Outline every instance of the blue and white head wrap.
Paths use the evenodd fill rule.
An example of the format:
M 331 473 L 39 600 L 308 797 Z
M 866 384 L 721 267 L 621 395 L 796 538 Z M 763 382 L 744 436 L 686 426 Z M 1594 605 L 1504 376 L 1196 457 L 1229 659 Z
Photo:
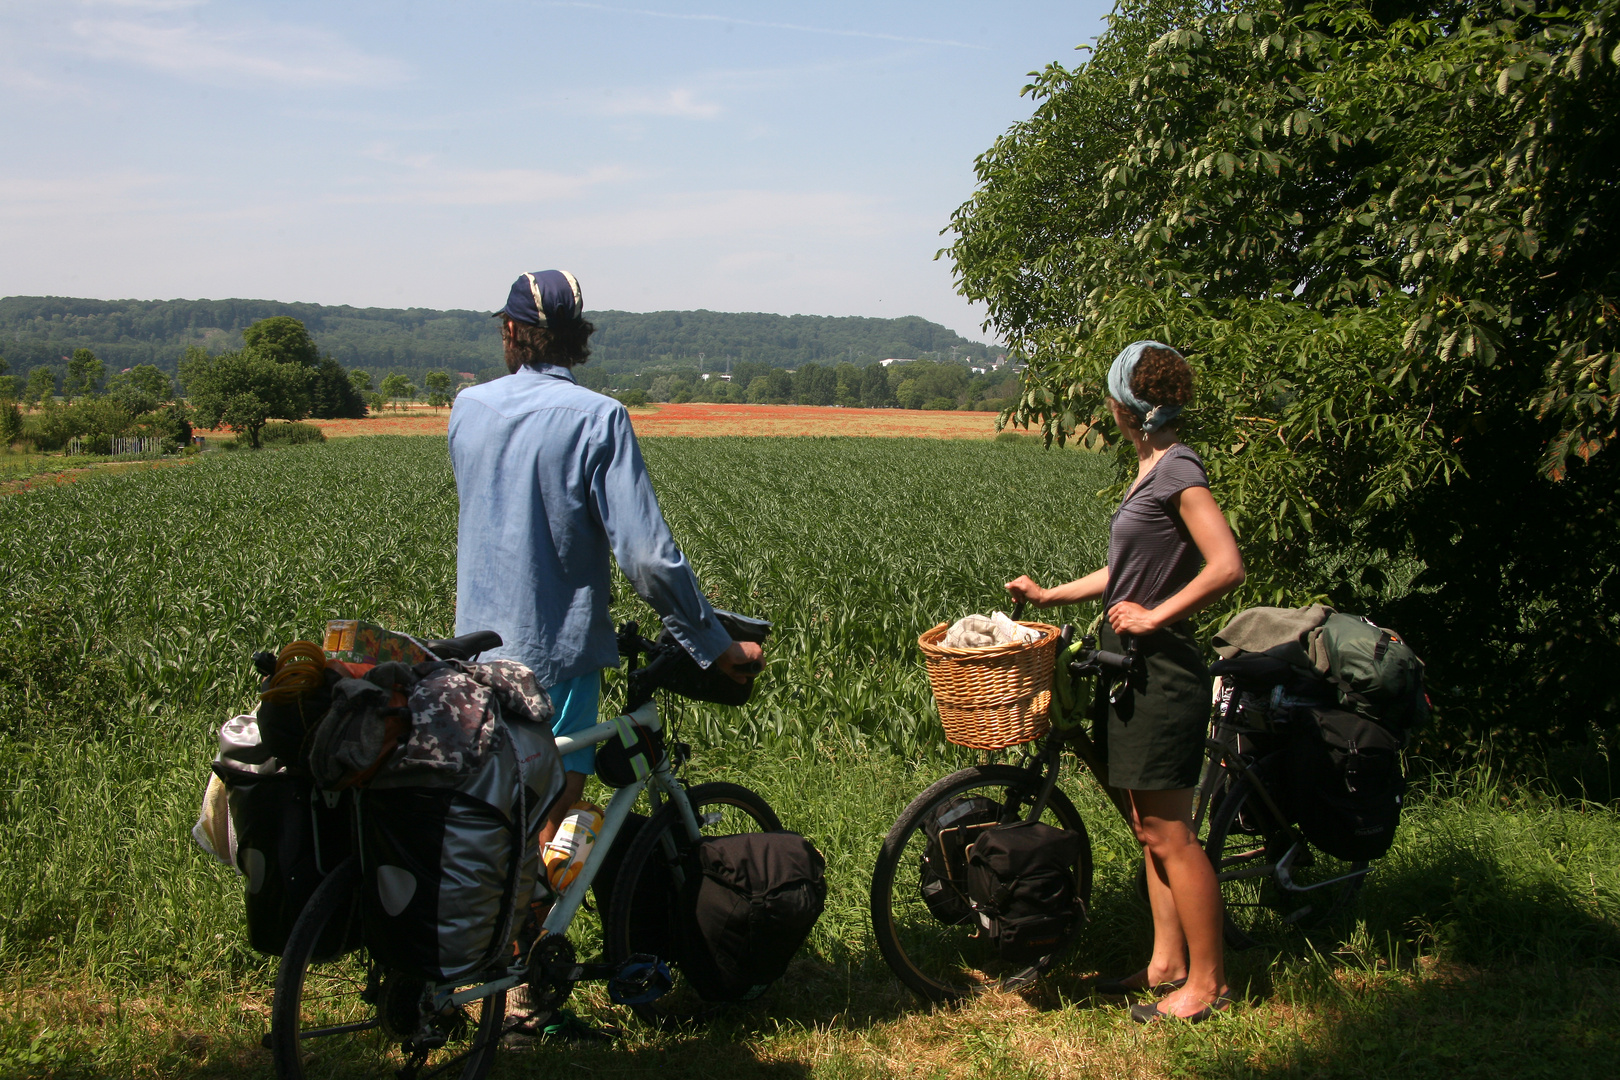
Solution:
M 1143 352 L 1149 348 L 1163 349 L 1180 356 L 1179 352 L 1157 341 L 1146 340 L 1134 342 L 1127 346 L 1115 357 L 1108 374 L 1108 392 L 1112 398 L 1133 411 L 1142 421 L 1141 426 L 1144 433 L 1152 433 L 1176 418 L 1183 410 L 1182 405 L 1156 405 L 1139 399 L 1130 387 L 1134 372 Z
M 524 274 L 513 283 L 506 306 L 494 315 L 504 315 L 516 322 L 541 326 L 575 321 L 583 317 L 583 305 L 581 288 L 576 278 L 570 272 L 558 270 L 544 270 Z

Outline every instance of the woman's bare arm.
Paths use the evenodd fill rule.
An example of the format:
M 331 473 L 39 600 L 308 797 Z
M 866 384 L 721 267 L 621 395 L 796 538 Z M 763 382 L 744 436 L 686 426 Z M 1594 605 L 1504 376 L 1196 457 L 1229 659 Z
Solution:
M 1026 600 L 1042 608 L 1099 599 L 1103 596 L 1108 580 L 1108 572 L 1106 567 L 1097 570 L 1084 577 L 1049 589 L 1042 587 L 1027 576 L 1022 576 L 1006 584 L 1005 589 L 1017 599 Z
M 1188 616 L 1210 605 L 1242 583 L 1246 573 L 1236 541 L 1224 516 L 1207 488 L 1191 486 L 1174 496 L 1173 503 L 1206 564 L 1196 577 L 1157 608 L 1148 610 L 1133 602 L 1124 601 L 1113 606 L 1108 613 L 1110 623 L 1117 633 L 1148 634 Z

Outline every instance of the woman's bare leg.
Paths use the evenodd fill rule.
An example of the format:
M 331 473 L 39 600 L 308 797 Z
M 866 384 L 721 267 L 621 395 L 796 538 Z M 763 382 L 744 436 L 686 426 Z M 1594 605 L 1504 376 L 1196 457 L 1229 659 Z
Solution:
M 1154 901 L 1155 878 L 1173 905 L 1174 941 L 1161 941 L 1162 927 L 1172 921 L 1170 910 L 1154 902 L 1155 938 L 1154 963 L 1164 963 L 1166 951 L 1186 947 L 1186 985 L 1168 996 L 1158 1006 L 1166 1014 L 1184 1016 L 1196 1013 L 1226 993 L 1220 895 L 1214 870 L 1191 830 L 1192 790 L 1129 792 L 1133 827 L 1148 856 L 1150 901 Z

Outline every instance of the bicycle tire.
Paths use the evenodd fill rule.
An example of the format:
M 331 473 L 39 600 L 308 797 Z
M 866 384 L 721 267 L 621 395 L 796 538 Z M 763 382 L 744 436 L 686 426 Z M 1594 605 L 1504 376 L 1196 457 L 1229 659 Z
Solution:
M 312 1080 L 350 1076 L 380 1069 L 409 1074 L 410 1055 L 400 1041 L 379 1031 L 380 1000 L 385 984 L 363 948 L 333 956 L 316 955 L 335 917 L 347 920 L 358 918 L 359 860 L 353 855 L 337 867 L 317 888 L 292 928 L 279 965 L 272 1008 L 270 1041 L 276 1073 L 283 1080 Z M 437 1059 L 431 1056 L 413 1074 L 423 1080 L 431 1076 L 454 1075 L 463 1080 L 483 1080 L 490 1070 L 503 1030 L 506 993 L 500 992 L 469 1005 L 479 1013 L 470 1039 L 451 1041 Z M 307 1053 L 305 1043 L 313 1038 L 334 1040 L 320 1043 L 323 1053 Z M 311 1034 L 310 1027 L 343 1029 L 327 1035 Z
M 1002 805 L 1004 822 L 1024 817 L 1038 795 L 1043 779 L 1038 771 L 1000 764 L 975 766 L 950 774 L 929 787 L 908 805 L 884 840 L 872 878 L 870 910 L 875 938 L 886 963 L 902 983 L 924 1000 L 943 1003 L 970 997 L 992 987 L 1010 988 L 1034 978 L 1069 947 L 1080 931 L 1079 922 L 1069 940 L 1038 964 L 1006 964 L 996 959 L 989 945 L 967 926 L 948 926 L 932 916 L 921 895 L 920 875 L 908 867 L 919 867 L 926 836 L 922 831 L 923 822 L 947 801 L 976 791 Z M 1061 790 L 1054 788 L 1041 820 L 1080 835 L 1082 842 L 1076 882 L 1077 895 L 1089 906 L 1092 886 L 1093 867 L 1090 838 L 1078 810 Z
M 1304 930 L 1326 924 L 1348 910 L 1360 892 L 1367 863 L 1339 861 L 1312 848 L 1291 824 L 1279 821 L 1256 794 L 1256 778 L 1263 782 L 1262 762 L 1231 783 L 1212 814 L 1204 848 L 1217 874 L 1223 905 L 1225 941 L 1236 951 L 1276 942 L 1292 930 Z M 1283 853 L 1296 843 L 1301 848 L 1292 872 L 1293 880 L 1306 886 L 1353 874 L 1348 880 L 1303 891 L 1284 890 L 1274 869 Z
M 687 850 L 687 838 L 681 835 L 681 816 L 674 804 L 666 804 L 640 828 L 620 865 L 604 927 L 605 950 L 611 963 L 622 963 L 633 951 L 632 942 L 638 886 L 653 861 L 670 859 L 663 843 L 664 837 L 675 837 L 677 853 Z M 764 798 L 746 787 L 726 782 L 712 782 L 691 786 L 686 793 L 704 835 L 729 835 L 741 832 L 774 832 L 782 830 L 780 819 Z M 697 1017 L 715 1008 L 696 1001 L 696 994 L 680 980 L 678 964 L 670 957 L 659 957 L 669 963 L 676 982 L 670 992 L 655 1002 L 630 1006 L 636 1015 L 649 1023 L 664 1025 L 675 1019 Z

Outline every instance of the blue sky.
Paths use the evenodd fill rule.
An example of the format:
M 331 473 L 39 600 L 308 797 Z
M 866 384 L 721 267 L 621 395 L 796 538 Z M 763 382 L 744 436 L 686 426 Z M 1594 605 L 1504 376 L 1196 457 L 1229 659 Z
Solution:
M 353 305 L 496 308 L 517 273 L 556 265 L 576 272 L 592 309 L 708 309 L 867 316 L 924 315 L 977 339 L 982 315 L 954 293 L 947 262 L 932 260 L 951 211 L 973 191 L 972 159 L 1032 107 L 1019 93 L 1031 69 L 1078 59 L 1074 47 L 1101 32 L 1104 2 L 682 3 L 463 2 L 230 3 L 187 0 L 8 0 L 0 13 L 0 293 L 145 299 L 247 297 Z

